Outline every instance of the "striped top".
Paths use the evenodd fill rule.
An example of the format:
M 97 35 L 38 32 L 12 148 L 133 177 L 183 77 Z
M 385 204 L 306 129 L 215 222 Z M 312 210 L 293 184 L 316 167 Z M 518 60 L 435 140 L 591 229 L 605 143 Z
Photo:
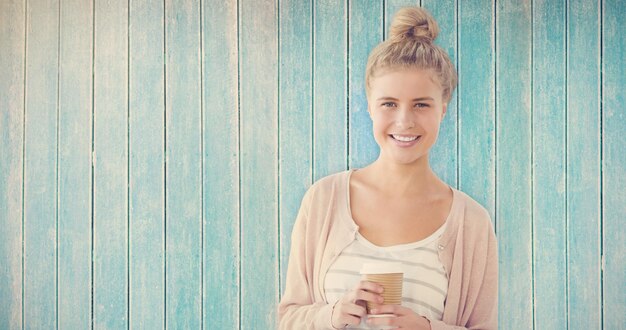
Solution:
M 444 308 L 444 302 L 446 298 L 448 283 L 446 272 L 438 256 L 438 241 L 445 229 L 445 222 L 438 230 L 425 239 L 412 243 L 383 247 L 375 245 L 357 232 L 355 239 L 340 253 L 331 265 L 324 280 L 324 290 L 328 301 L 333 302 L 339 299 L 346 293 L 354 288 L 361 279 L 359 271 L 364 263 L 386 261 L 401 262 L 404 269 L 403 292 L 402 305 L 410 308 L 417 314 L 432 320 L 441 320 Z M 347 327 L 347 329 L 370 329 L 364 319 L 358 327 Z

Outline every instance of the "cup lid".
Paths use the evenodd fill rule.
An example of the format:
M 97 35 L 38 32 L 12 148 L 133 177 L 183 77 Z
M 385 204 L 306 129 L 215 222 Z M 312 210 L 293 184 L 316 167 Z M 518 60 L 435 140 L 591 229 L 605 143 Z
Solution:
M 403 267 L 402 263 L 398 262 L 371 262 L 367 263 L 364 263 L 360 271 L 360 274 L 381 274 L 400 273 L 404 273 Z

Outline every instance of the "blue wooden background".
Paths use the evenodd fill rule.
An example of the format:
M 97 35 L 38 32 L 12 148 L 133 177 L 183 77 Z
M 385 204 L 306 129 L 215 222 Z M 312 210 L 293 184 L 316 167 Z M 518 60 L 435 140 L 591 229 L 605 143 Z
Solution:
M 500 328 L 505 329 L 622 329 L 626 327 L 626 109 L 626 2 L 622 0 L 431 0 L 413 1 L 391 0 L 161 0 L 0 0 L 0 329 L 112 329 L 137 328 L 274 329 L 277 304 L 283 290 L 292 226 L 302 195 L 312 182 L 328 174 L 365 165 L 378 155 L 367 113 L 362 79 L 368 52 L 384 38 L 392 15 L 401 5 L 418 4 L 430 9 L 443 30 L 437 43 L 448 50 L 459 71 L 460 82 L 432 155 L 433 166 L 443 179 L 479 200 L 492 214 L 500 246 Z

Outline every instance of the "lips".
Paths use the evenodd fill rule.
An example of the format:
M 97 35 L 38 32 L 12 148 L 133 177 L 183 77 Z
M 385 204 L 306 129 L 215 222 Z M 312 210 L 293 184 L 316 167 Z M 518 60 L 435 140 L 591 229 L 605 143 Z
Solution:
M 390 134 L 390 137 L 397 141 L 401 142 L 408 143 L 418 140 L 421 136 L 417 135 L 406 135 L 394 134 Z

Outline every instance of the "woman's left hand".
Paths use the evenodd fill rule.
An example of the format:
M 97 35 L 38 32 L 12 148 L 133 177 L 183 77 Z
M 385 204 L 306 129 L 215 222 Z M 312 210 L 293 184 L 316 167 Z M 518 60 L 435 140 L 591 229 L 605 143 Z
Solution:
M 424 317 L 418 315 L 409 308 L 398 305 L 381 305 L 370 311 L 370 314 L 392 314 L 396 316 L 394 317 L 368 318 L 367 323 L 370 325 L 387 325 L 394 326 L 398 329 L 425 330 L 431 330 L 430 322 Z

